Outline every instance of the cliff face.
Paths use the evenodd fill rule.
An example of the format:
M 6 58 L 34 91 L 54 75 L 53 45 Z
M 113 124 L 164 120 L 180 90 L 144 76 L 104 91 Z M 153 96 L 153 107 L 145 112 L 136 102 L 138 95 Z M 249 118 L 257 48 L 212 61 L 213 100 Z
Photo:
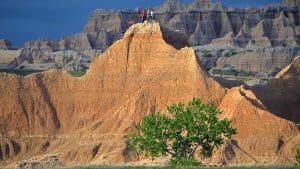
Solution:
M 229 57 L 225 56 L 222 56 L 217 59 L 216 63 L 216 67 L 226 67 L 226 65 L 230 65 L 235 67 L 246 72 L 253 72 L 257 73 L 264 72 L 270 72 L 275 71 L 275 72 L 283 68 L 291 63 L 296 55 L 298 54 L 299 49 L 297 48 L 289 48 L 279 47 L 277 48 L 259 48 L 255 49 L 243 50 L 242 52 L 238 52 L 234 55 Z
M 266 7 L 259 9 L 241 9 L 228 8 L 219 3 L 213 3 L 208 0 L 195 0 L 186 5 L 181 4 L 176 1 L 167 1 L 162 5 L 154 9 L 155 16 L 155 20 L 159 22 L 162 26 L 174 30 L 178 30 L 186 35 L 189 39 L 190 45 L 195 46 L 209 44 L 212 40 L 225 37 L 229 32 L 233 35 L 231 38 L 232 44 L 244 47 L 248 44 L 260 46 L 262 45 L 269 46 L 292 46 L 299 45 L 299 25 L 300 21 L 299 12 L 299 6 L 291 2 L 285 2 L 280 5 L 275 5 Z M 102 49 L 107 47 L 119 38 L 120 34 L 128 28 L 128 24 L 130 20 L 140 23 L 139 13 L 134 11 L 119 11 L 95 10 L 91 14 L 82 34 L 82 36 L 87 36 L 90 45 L 85 45 L 97 49 Z
M 271 5 L 261 8 L 237 9 L 223 6 L 221 3 L 214 3 L 209 0 L 195 0 L 188 4 L 181 4 L 175 0 L 169 0 L 154 9 L 155 21 L 159 22 L 164 30 L 175 30 L 181 37 L 185 36 L 190 46 L 212 45 L 214 48 L 220 46 L 232 46 L 245 49 L 245 53 L 240 53 L 231 57 L 227 57 L 216 58 L 208 65 L 215 65 L 212 67 L 222 68 L 227 65 L 251 73 L 267 73 L 287 66 L 299 52 L 300 39 L 300 9 L 297 0 L 288 0 L 284 1 L 280 4 Z M 80 65 L 86 68 L 89 63 L 78 64 L 81 57 L 87 57 L 91 61 L 100 53 L 122 37 L 129 26 L 129 21 L 141 22 L 140 13 L 140 9 L 132 10 L 121 10 L 123 11 L 95 9 L 90 15 L 86 24 L 81 32 L 71 36 L 66 36 L 57 40 L 50 40 L 42 39 L 32 42 L 28 42 L 24 44 L 24 49 L 18 57 L 18 58 L 8 65 L 18 65 L 28 62 L 38 67 L 43 67 L 47 69 L 60 67 L 69 70 Z M 204 64 L 205 68 L 209 66 Z
M 218 151 L 215 155 L 215 163 L 242 164 L 251 162 L 258 163 L 275 163 L 274 159 L 279 158 L 285 141 L 297 136 L 298 130 L 293 122 L 275 116 L 255 95 L 252 91 L 241 88 L 227 90 L 205 73 L 198 64 L 195 54 L 191 48 L 182 48 L 178 50 L 166 42 L 160 27 L 157 23 L 144 23 L 134 25 L 126 32 L 123 39 L 117 41 L 100 57 L 93 62 L 86 75 L 80 78 L 74 78 L 65 72 L 53 70 L 43 73 L 34 74 L 26 77 L 4 74 L 0 74 L 0 81 L 6 83 L 0 83 L 0 148 L 1 160 L 17 160 L 48 154 L 56 154 L 60 160 L 68 164 L 88 163 L 105 164 L 128 162 L 136 158 L 127 150 L 126 136 L 134 127 L 134 123 L 140 121 L 142 117 L 152 112 L 162 111 L 164 113 L 167 105 L 180 102 L 185 103 L 196 97 L 220 107 L 223 112 L 222 116 L 233 120 L 233 125 L 239 130 L 232 143 L 225 144 L 231 147 L 230 153 L 235 155 L 228 156 L 228 149 Z M 285 140 L 277 148 L 279 139 Z M 296 91 L 300 86 L 294 86 Z
M 187 36 L 191 45 L 194 46 L 209 44 L 212 40 L 226 37 L 229 33 L 233 35 L 230 39 L 232 44 L 244 47 L 247 45 L 268 46 L 292 46 L 299 45 L 300 27 L 299 28 L 300 21 L 298 1 L 285 1 L 281 4 L 269 6 L 262 8 L 238 9 L 225 7 L 219 3 L 213 3 L 209 0 L 195 0 L 188 4 L 181 4 L 176 1 L 167 1 L 161 6 L 154 8 L 155 20 L 165 27 L 172 30 L 178 30 Z M 120 35 L 126 31 L 129 26 L 129 21 L 132 20 L 136 22 L 140 22 L 139 12 L 135 10 L 122 11 L 97 9 L 91 13 L 87 23 L 84 28 L 83 32 L 63 38 L 57 41 L 49 41 L 48 44 L 43 44 L 43 46 L 51 47 L 54 50 L 68 50 L 70 49 L 78 51 L 94 49 L 104 49 L 120 38 Z M 26 47 L 31 46 L 27 44 Z

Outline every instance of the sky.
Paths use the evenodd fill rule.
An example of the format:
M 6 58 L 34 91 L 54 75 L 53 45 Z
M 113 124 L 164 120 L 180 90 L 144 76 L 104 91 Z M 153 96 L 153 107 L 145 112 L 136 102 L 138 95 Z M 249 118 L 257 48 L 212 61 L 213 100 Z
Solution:
M 62 37 L 65 35 L 71 35 L 78 32 L 81 32 L 86 22 L 91 11 L 98 8 L 109 9 L 133 9 L 137 7 L 154 7 L 162 4 L 165 0 L 0 0 L 0 39 L 7 39 L 12 42 L 14 46 L 20 46 L 25 42 L 29 40 L 35 40 L 39 38 L 57 39 Z M 220 0 L 225 6 L 229 6 L 241 8 L 252 6 L 256 6 L 260 7 L 267 4 L 278 3 L 282 0 Z M 177 0 L 183 3 L 187 3 L 192 0 Z

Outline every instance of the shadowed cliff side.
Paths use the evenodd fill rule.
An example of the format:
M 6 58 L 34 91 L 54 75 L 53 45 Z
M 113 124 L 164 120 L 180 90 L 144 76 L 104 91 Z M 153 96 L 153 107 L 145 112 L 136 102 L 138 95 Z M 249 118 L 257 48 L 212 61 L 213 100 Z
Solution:
M 223 112 L 222 117 L 226 117 L 233 120 L 233 125 L 238 128 L 239 132 L 232 140 L 227 142 L 221 149 L 222 155 L 217 156 L 220 163 L 225 163 L 229 164 L 243 162 L 253 164 L 261 163 L 278 164 L 293 162 L 297 148 L 300 148 L 299 135 L 299 129 L 300 115 L 299 117 L 300 103 L 299 93 L 300 85 L 300 67 L 300 60 L 298 56 L 289 66 L 278 73 L 277 77 L 264 86 L 244 87 L 243 86 L 239 87 L 231 88 L 227 93 L 219 107 Z
M 267 85 L 263 86 L 256 86 L 252 89 L 256 94 L 257 96 L 268 109 L 276 115 L 280 117 L 294 122 L 300 125 L 300 112 L 299 114 L 300 108 L 300 57 L 296 57 L 292 63 L 280 72 L 277 74 L 276 78 L 270 81 Z

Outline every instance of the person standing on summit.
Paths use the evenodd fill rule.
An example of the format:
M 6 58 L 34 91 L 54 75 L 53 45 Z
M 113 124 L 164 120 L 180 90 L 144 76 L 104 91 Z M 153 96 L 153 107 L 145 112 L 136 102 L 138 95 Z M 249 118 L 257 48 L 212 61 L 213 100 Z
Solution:
M 150 9 L 147 9 L 147 14 L 146 12 L 147 18 L 147 20 L 150 20 Z
M 150 12 L 150 19 L 153 20 L 154 20 L 154 13 L 152 9 Z
M 141 14 L 141 18 L 142 22 L 144 22 L 146 18 L 146 14 L 145 10 L 142 10 Z

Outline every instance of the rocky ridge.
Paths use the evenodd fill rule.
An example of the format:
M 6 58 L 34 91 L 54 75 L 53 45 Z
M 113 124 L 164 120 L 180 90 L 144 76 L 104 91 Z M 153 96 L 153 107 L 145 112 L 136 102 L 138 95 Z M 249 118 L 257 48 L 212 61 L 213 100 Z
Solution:
M 228 59 L 224 58 L 216 59 L 213 65 L 220 68 L 229 65 L 241 70 L 256 73 L 266 73 L 274 70 L 278 68 L 280 69 L 288 65 L 299 52 L 300 34 L 300 11 L 297 0 L 285 0 L 281 3 L 267 6 L 262 8 L 256 8 L 238 9 L 224 6 L 219 2 L 213 3 L 209 0 L 194 0 L 188 4 L 181 4 L 175 0 L 167 0 L 161 6 L 154 8 L 155 20 L 160 23 L 163 27 L 172 30 L 176 30 L 188 38 L 190 46 L 201 46 L 209 44 L 213 46 L 232 46 L 242 48 L 253 51 L 255 55 L 249 53 L 238 55 Z M 81 56 L 87 57 L 91 62 L 95 56 L 119 39 L 129 26 L 129 21 L 140 22 L 139 13 L 141 9 L 131 10 L 109 10 L 97 9 L 90 13 L 88 21 L 84 27 L 82 32 L 56 40 L 47 40 L 43 39 L 33 42 L 27 42 L 24 46 L 24 51 L 18 57 L 13 65 L 19 65 L 24 62 L 53 63 L 66 69 L 73 69 L 72 65 L 77 65 L 78 61 Z M 268 58 L 259 59 L 266 55 Z M 254 59 L 256 63 L 248 61 Z M 266 68 L 267 70 L 257 68 L 259 67 Z M 280 54 L 275 54 L 278 49 Z M 293 49 L 290 53 L 289 49 Z
M 188 4 L 180 4 L 178 1 L 168 0 L 159 7 L 154 8 L 155 18 L 162 26 L 173 30 L 177 30 L 185 34 L 188 38 L 191 45 L 196 46 L 223 41 L 222 43 L 236 45 L 242 47 L 249 45 L 259 46 L 264 45 L 265 47 L 278 46 L 295 46 L 299 45 L 299 22 L 299 5 L 286 1 L 281 4 L 268 6 L 263 8 L 259 8 L 239 9 L 226 7 L 219 3 L 213 3 L 209 0 L 195 0 Z M 136 11 L 123 11 L 101 10 L 94 10 L 91 14 L 82 34 L 88 37 L 90 45 L 86 44 L 87 48 L 101 49 L 105 48 L 118 39 L 120 34 L 128 28 L 128 23 L 131 19 L 136 22 L 140 22 L 139 13 Z
M 260 90 L 249 89 L 242 86 L 229 89 L 224 88 L 204 71 L 199 64 L 192 48 L 175 48 L 164 40 L 164 36 L 158 23 L 146 23 L 132 25 L 122 39 L 117 41 L 93 62 L 86 75 L 77 79 L 63 71 L 53 70 L 24 77 L 6 74 L 0 74 L 0 80 L 6 83 L 0 83 L 0 130 L 1 136 L 0 159 L 6 161 L 16 161 L 47 154 L 57 154 L 59 160 L 68 165 L 81 163 L 98 164 L 118 164 L 136 160 L 136 156 L 129 151 L 126 144 L 126 136 L 134 127 L 134 122 L 139 122 L 142 117 L 152 112 L 160 111 L 165 113 L 165 109 L 167 105 L 180 102 L 186 103 L 194 97 L 198 97 L 219 107 L 223 112 L 222 116 L 233 120 L 233 126 L 238 129 L 239 133 L 215 154 L 213 164 L 271 164 L 283 162 L 288 163 L 292 162 L 293 145 L 300 146 L 295 140 L 299 135 L 299 130 L 295 123 L 300 119 L 295 111 L 298 104 L 280 104 L 287 109 L 292 111 L 281 114 L 274 112 L 266 97 L 261 99 Z M 276 89 L 278 94 L 283 93 L 289 94 L 299 90 L 299 85 L 292 85 L 289 89 L 281 88 Z M 299 101 L 297 97 L 285 97 L 287 103 L 289 99 L 293 99 L 292 103 Z M 289 69 L 287 75 L 295 69 Z M 279 79 L 277 83 L 281 84 L 283 80 Z M 299 77 L 296 71 L 293 76 Z

